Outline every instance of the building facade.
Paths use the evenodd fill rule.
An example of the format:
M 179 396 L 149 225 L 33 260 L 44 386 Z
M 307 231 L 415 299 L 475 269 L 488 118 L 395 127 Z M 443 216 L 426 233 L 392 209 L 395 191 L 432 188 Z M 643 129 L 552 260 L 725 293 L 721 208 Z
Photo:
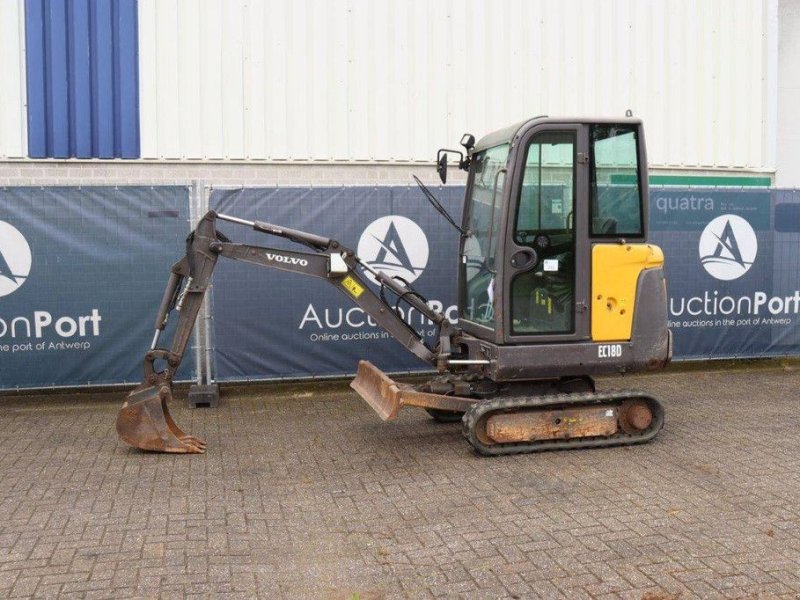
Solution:
M 651 172 L 663 182 L 759 185 L 800 186 L 800 172 L 796 167 L 800 126 L 795 108 L 800 101 L 800 10 L 793 0 L 621 0 L 554 2 L 467 0 L 362 2 L 355 0 L 115 0 L 105 3 L 81 0 L 0 0 L 0 181 L 1 185 L 123 183 L 181 183 L 198 180 L 225 185 L 408 183 L 412 171 L 433 180 L 432 160 L 438 147 L 454 147 L 463 132 L 482 134 L 538 114 L 620 116 L 629 111 L 645 120 Z

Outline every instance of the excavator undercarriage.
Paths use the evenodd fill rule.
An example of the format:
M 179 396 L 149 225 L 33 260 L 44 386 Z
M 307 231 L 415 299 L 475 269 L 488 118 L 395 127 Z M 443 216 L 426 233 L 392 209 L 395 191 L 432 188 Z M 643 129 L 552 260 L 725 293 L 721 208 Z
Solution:
M 623 445 L 645 442 L 653 438 L 663 426 L 664 418 L 663 406 L 647 393 L 628 391 L 595 392 L 593 380 L 589 377 L 556 379 L 498 387 L 490 397 L 475 398 L 444 395 L 421 391 L 413 386 L 395 382 L 368 361 L 360 361 L 357 375 L 351 385 L 384 421 L 393 420 L 403 406 L 412 406 L 452 415 L 462 422 L 463 435 L 478 453 L 491 456 L 536 452 L 548 450 Z M 431 384 L 422 384 L 423 390 Z

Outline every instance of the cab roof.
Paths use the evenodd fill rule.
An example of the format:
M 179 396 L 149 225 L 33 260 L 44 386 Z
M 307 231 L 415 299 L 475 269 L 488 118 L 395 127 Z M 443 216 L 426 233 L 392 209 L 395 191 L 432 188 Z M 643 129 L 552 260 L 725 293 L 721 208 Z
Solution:
M 532 126 L 542 123 L 567 124 L 618 124 L 641 125 L 641 119 L 629 117 L 608 118 L 590 117 L 552 117 L 541 115 L 514 124 L 487 134 L 476 143 L 473 152 L 478 152 L 501 144 L 510 143 Z

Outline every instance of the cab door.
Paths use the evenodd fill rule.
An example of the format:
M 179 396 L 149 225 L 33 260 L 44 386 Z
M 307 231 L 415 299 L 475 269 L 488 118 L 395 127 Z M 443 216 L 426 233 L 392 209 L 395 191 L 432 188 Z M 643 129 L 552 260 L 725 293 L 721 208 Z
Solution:
M 552 342 L 588 339 L 590 334 L 589 301 L 590 252 L 588 238 L 588 129 L 585 125 L 549 123 L 536 125 L 522 134 L 509 161 L 513 175 L 510 187 L 503 270 L 504 298 L 504 343 Z

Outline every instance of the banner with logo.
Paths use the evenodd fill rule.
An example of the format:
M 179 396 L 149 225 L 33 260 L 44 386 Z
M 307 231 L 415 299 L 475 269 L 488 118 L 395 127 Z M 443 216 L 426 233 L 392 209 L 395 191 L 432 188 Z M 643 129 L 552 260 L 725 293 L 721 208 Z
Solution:
M 744 357 L 800 354 L 800 191 L 652 188 L 650 216 L 651 241 L 665 249 L 670 325 L 674 333 L 674 359 Z M 427 369 L 427 364 L 415 359 L 326 282 L 248 265 L 221 264 L 215 277 L 216 354 L 220 379 L 302 377 L 351 373 L 360 358 L 368 358 L 389 371 Z M 337 238 L 377 267 L 404 277 L 455 317 L 457 233 L 429 206 L 415 186 L 214 190 L 210 207 L 246 219 L 261 220 Z M 293 247 L 286 242 L 227 224 L 220 227 L 235 240 L 281 248 Z M 435 190 L 451 214 L 459 220 L 464 187 L 446 187 Z M 412 324 L 421 331 L 427 330 L 419 315 L 411 315 Z
M 127 187 L 37 188 L 0 188 L 0 389 L 139 382 L 142 375 L 142 360 L 152 338 L 154 317 L 168 276 L 170 266 L 178 257 L 188 230 L 189 190 L 185 187 Z M 188 355 L 179 376 L 189 377 L 193 357 Z
M 668 286 L 670 326 L 674 337 L 675 358 L 705 358 L 750 357 L 799 354 L 800 349 L 800 194 L 796 191 L 766 190 L 718 190 L 653 188 L 651 192 L 650 228 L 652 241 L 664 248 Z
M 375 324 L 339 290 L 324 280 L 221 259 L 214 276 L 215 346 L 218 379 L 282 378 L 353 374 L 360 359 L 368 359 L 387 371 L 430 369 Z M 271 188 L 257 189 L 213 190 L 210 202 L 211 209 L 248 220 L 258 220 L 335 238 L 373 266 L 409 281 L 433 305 L 455 320 L 458 232 L 435 211 L 416 186 L 385 186 L 377 187 Z M 302 249 L 295 244 L 221 221 L 218 228 L 234 241 L 278 248 Z M 433 191 L 456 220 L 460 220 L 464 187 L 439 187 Z M 404 316 L 411 326 L 426 335 L 434 331 L 433 325 L 403 305 Z
M 186 187 L 7 188 L 0 190 L 0 389 L 139 382 L 143 355 L 151 340 L 153 319 L 172 263 L 182 255 L 188 227 L 189 191 Z M 665 249 L 670 319 L 675 345 L 675 359 L 800 355 L 800 190 L 683 189 L 651 188 L 651 240 Z M 215 358 L 219 379 L 234 380 L 324 376 L 352 373 L 359 359 L 368 358 L 387 371 L 424 370 L 429 366 L 412 356 L 333 286 L 321 280 L 221 259 L 215 277 Z M 214 190 L 210 202 L 213 209 L 250 220 L 257 219 L 336 238 L 377 268 L 410 281 L 434 305 L 455 320 L 458 234 L 426 201 L 415 186 L 345 187 Z M 280 248 L 299 248 L 295 244 L 222 221 L 219 228 L 236 241 Z M 455 185 L 434 190 L 451 214 L 459 221 L 464 189 Z M 426 336 L 433 332 L 432 325 L 403 305 L 407 321 Z M 194 354 L 188 351 L 179 379 L 191 376 Z

